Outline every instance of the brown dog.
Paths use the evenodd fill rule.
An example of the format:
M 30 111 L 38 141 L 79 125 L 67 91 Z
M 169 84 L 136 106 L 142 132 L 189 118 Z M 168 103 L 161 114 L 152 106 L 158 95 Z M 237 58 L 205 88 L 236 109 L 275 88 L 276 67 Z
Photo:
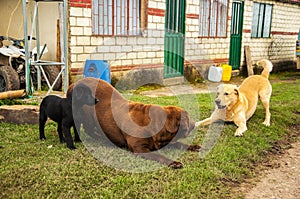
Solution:
M 257 107 L 258 99 L 260 99 L 264 107 L 266 112 L 265 119 L 263 123 L 264 125 L 269 126 L 270 124 L 270 117 L 271 115 L 269 109 L 270 99 L 272 91 L 272 87 L 268 79 L 269 74 L 272 70 L 273 66 L 271 62 L 264 59 L 257 62 L 257 66 L 261 66 L 264 68 L 261 75 L 254 75 L 249 77 L 244 80 L 242 84 L 238 88 L 236 85 L 228 84 L 220 85 L 217 90 L 217 95 L 215 101 L 216 104 L 215 109 L 210 118 L 208 118 L 196 123 L 196 126 L 202 126 L 207 125 L 218 120 L 233 121 L 238 127 L 234 135 L 237 136 L 242 136 L 247 129 L 246 122 L 254 113 Z
M 187 137 L 194 128 L 195 124 L 190 118 L 188 112 L 176 106 L 169 106 L 163 107 L 155 105 L 138 103 L 126 100 L 118 91 L 109 84 L 101 80 L 93 78 L 85 78 L 78 81 L 75 85 L 71 85 L 68 91 L 67 95 L 72 94 L 72 89 L 79 85 L 85 85 L 95 91 L 95 96 L 99 101 L 95 107 L 95 116 L 94 116 L 90 107 L 85 106 L 83 116 L 91 115 L 88 117 L 95 117 L 101 128 L 101 132 L 105 134 L 108 139 L 116 146 L 121 147 L 128 148 L 131 152 L 144 158 L 154 160 L 174 168 L 182 168 L 182 163 L 174 161 L 154 152 L 168 145 L 178 148 L 186 148 L 192 151 L 199 151 L 200 147 L 201 146 L 195 145 L 190 146 L 176 141 L 181 138 Z M 87 120 L 82 122 L 86 132 L 93 134 L 93 128 L 98 125 L 93 124 L 93 120 Z

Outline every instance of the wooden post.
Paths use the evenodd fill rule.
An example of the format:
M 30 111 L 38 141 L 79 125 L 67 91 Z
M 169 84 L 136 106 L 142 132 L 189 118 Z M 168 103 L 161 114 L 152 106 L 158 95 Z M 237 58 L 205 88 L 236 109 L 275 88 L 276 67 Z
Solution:
M 300 43 L 299 45 L 300 41 L 300 30 L 299 28 L 298 36 L 298 40 L 296 42 L 296 49 L 297 63 L 297 68 L 299 71 L 300 67 L 300 51 L 299 53 L 300 49 Z
M 60 39 L 61 41 L 60 34 L 61 36 L 60 29 L 60 21 L 61 20 L 57 19 L 57 38 L 56 53 L 56 60 L 57 62 L 61 62 L 61 43 Z
M 250 46 L 244 46 L 245 50 L 246 58 L 247 68 L 248 76 L 250 76 L 254 74 L 251 60 L 251 55 Z

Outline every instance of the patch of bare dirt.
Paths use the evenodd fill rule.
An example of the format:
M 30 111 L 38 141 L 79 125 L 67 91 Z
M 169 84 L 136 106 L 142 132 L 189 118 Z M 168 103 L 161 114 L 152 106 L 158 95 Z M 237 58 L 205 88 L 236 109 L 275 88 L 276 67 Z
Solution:
M 300 124 L 296 124 L 291 126 L 289 135 L 283 140 L 276 143 L 268 155 L 272 157 L 267 161 L 263 164 L 257 166 L 257 174 L 255 178 L 248 180 L 244 183 L 239 186 L 238 191 L 239 193 L 243 193 L 245 199 L 296 199 L 300 198 L 300 139 L 299 141 L 300 133 Z

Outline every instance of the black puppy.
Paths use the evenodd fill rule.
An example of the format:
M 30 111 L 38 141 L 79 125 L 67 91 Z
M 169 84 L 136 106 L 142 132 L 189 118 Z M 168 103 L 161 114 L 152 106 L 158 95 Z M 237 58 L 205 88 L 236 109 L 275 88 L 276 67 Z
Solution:
M 54 121 L 58 123 L 57 131 L 58 131 L 60 142 L 66 142 L 68 148 L 71 149 L 75 149 L 75 148 L 70 131 L 70 129 L 73 125 L 75 137 L 74 141 L 80 141 L 79 135 L 75 126 L 73 116 L 72 105 L 77 107 L 75 108 L 80 108 L 84 105 L 94 105 L 99 101 L 94 97 L 92 96 L 92 92 L 86 85 L 81 85 L 76 87 L 71 95 L 66 98 L 62 98 L 54 95 L 46 96 L 42 101 L 40 105 L 39 125 L 40 137 L 41 140 L 46 139 L 44 131 L 45 124 L 48 117 Z M 73 100 L 73 105 L 72 103 Z

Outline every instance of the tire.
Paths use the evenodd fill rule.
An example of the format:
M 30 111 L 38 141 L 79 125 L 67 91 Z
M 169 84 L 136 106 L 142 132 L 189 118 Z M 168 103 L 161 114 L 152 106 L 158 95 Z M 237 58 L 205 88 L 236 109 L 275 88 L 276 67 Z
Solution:
M 16 90 L 20 89 L 20 82 L 18 74 L 12 67 L 5 65 L 4 66 L 0 66 L 0 92 L 3 92 L 12 90 Z
M 50 84 L 52 85 L 55 80 L 57 77 L 60 71 L 59 70 L 57 66 L 44 66 L 43 68 L 48 80 L 49 80 Z M 62 84 L 62 80 L 61 76 L 60 76 L 53 88 L 53 90 L 61 90 Z

